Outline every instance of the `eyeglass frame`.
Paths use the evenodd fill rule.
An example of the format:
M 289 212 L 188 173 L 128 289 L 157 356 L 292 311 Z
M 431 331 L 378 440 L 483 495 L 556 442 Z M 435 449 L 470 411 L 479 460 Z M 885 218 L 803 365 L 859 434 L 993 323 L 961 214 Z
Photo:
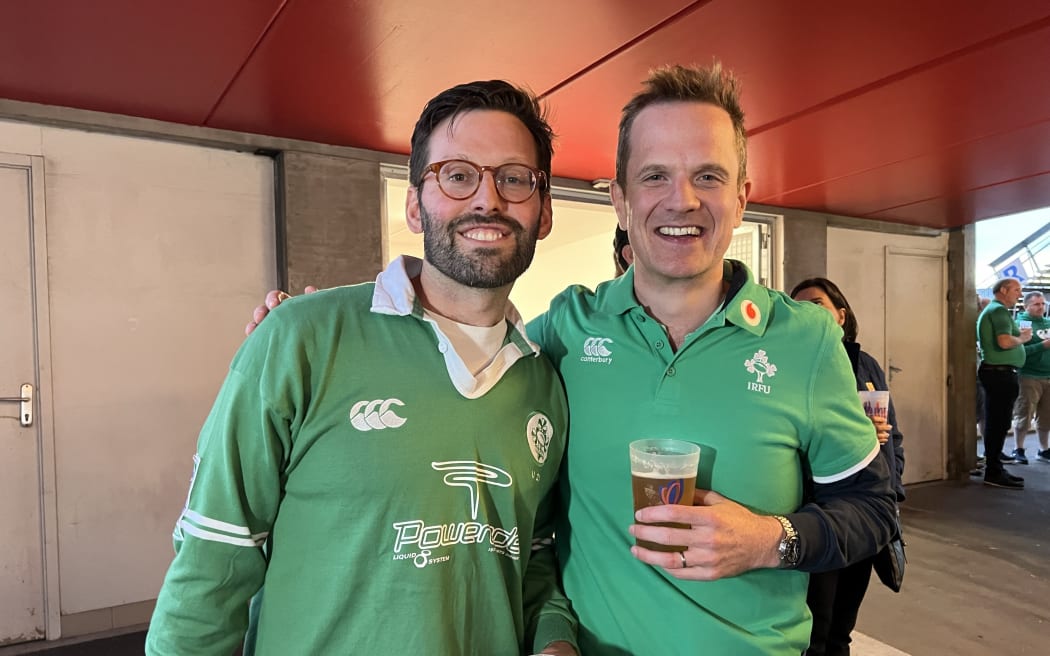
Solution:
M 469 160 L 457 158 L 430 163 L 423 168 L 424 174 L 431 171 L 434 175 L 440 191 L 447 197 L 453 200 L 464 200 L 476 194 L 482 183 L 485 171 L 491 171 L 497 193 L 501 199 L 512 204 L 518 204 L 526 202 L 532 198 L 538 191 L 543 192 L 547 190 L 548 175 L 543 171 L 524 164 L 509 162 L 495 166 L 481 166 Z M 457 198 L 449 194 L 442 186 L 439 171 L 445 165 L 454 162 L 461 162 L 474 168 L 478 173 L 477 184 L 473 190 L 465 196 Z M 501 186 L 497 178 L 498 170 L 505 166 L 520 166 L 530 171 L 535 179 L 535 185 L 528 196 L 521 200 L 516 201 L 506 198 L 503 194 Z

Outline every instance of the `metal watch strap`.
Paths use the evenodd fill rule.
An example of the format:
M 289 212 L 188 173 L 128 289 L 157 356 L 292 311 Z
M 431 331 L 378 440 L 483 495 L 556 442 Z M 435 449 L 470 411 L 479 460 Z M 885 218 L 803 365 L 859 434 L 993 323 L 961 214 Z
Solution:
M 798 534 L 791 522 L 785 516 L 779 515 L 772 515 L 782 526 L 784 534 L 778 545 L 778 552 L 781 568 L 792 568 L 798 565 L 800 557 L 800 547 Z

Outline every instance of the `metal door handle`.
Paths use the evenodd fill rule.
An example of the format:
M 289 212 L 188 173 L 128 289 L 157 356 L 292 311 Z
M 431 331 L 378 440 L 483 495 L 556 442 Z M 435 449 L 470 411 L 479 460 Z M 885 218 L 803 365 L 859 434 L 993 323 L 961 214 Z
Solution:
M 21 425 L 25 427 L 32 425 L 33 419 L 33 396 L 34 389 L 32 384 L 26 383 L 21 386 L 21 397 L 0 397 L 0 402 L 16 402 L 20 403 L 20 413 L 19 417 Z

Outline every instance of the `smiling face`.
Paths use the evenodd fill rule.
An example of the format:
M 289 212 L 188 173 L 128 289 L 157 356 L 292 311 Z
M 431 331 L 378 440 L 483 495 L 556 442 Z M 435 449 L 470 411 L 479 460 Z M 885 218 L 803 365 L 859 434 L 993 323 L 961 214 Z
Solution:
M 699 279 L 708 281 L 721 280 L 723 256 L 728 248 L 735 228 L 740 225 L 750 188 L 750 181 L 739 181 L 739 161 L 732 122 L 727 111 L 708 103 L 673 101 L 649 105 L 636 116 L 630 135 L 630 158 L 626 165 L 625 184 L 613 183 L 611 195 L 621 226 L 627 230 L 634 254 L 636 279 L 650 285 L 665 284 L 676 280 Z
M 453 200 L 442 192 L 433 173 L 426 173 L 419 187 L 410 187 L 406 203 L 406 215 L 409 228 L 414 232 L 423 234 L 425 261 L 448 278 L 460 284 L 475 288 L 496 288 L 512 284 L 525 270 L 532 261 L 537 240 L 547 237 L 552 226 L 550 196 L 538 189 L 526 202 L 509 203 L 499 196 L 491 172 L 485 171 L 476 192 L 466 199 Z M 536 144 L 530 133 L 518 119 L 506 112 L 489 110 L 473 110 L 443 121 L 435 127 L 428 141 L 429 159 L 433 162 L 455 159 L 466 160 L 484 166 L 497 166 L 513 162 L 537 168 Z

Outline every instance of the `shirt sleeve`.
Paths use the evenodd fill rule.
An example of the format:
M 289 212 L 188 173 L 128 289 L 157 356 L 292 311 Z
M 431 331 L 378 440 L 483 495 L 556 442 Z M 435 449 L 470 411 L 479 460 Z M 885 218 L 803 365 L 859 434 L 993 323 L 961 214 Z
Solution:
M 813 483 L 804 506 L 788 517 L 799 533 L 801 554 L 799 569 L 812 572 L 836 569 L 874 554 L 892 539 L 896 503 L 886 459 L 878 457 L 879 447 L 872 423 L 864 414 L 856 394 L 856 380 L 845 351 L 837 340 L 830 344 L 825 338 L 808 398 L 810 423 L 808 439 L 803 443 L 804 468 L 809 470 Z
M 994 336 L 1005 335 L 1015 336 L 1019 335 L 1019 330 L 1014 322 L 1009 310 L 1005 308 L 998 308 L 993 312 L 989 313 L 988 319 L 990 322 Z
M 1026 356 L 1026 358 L 1035 356 L 1045 350 L 1043 343 L 1043 339 L 1037 336 L 1033 330 L 1033 337 L 1023 346 Z
M 538 652 L 554 641 L 565 641 L 571 643 L 578 652 L 577 637 L 577 622 L 570 605 L 561 588 L 554 539 L 554 526 L 558 508 L 557 493 L 553 490 L 543 502 L 537 517 L 537 523 L 533 535 L 530 558 L 524 574 L 523 591 L 523 602 L 526 625 L 526 646 L 530 645 L 533 653 Z
M 798 569 L 809 572 L 817 572 L 839 569 L 877 553 L 893 538 L 896 507 L 890 483 L 888 467 L 884 458 L 874 458 L 865 468 L 845 479 L 825 484 L 814 484 L 810 502 L 788 517 L 799 533 L 801 556 Z
M 282 462 L 290 440 L 290 424 L 279 407 L 267 402 L 262 381 L 267 375 L 252 365 L 264 360 L 273 326 L 264 326 L 242 346 L 200 434 L 189 493 L 173 534 L 176 555 L 161 588 L 147 638 L 146 654 L 153 656 L 228 656 L 241 643 L 247 627 L 249 601 L 263 584 L 267 563 L 265 548 L 280 500 Z

